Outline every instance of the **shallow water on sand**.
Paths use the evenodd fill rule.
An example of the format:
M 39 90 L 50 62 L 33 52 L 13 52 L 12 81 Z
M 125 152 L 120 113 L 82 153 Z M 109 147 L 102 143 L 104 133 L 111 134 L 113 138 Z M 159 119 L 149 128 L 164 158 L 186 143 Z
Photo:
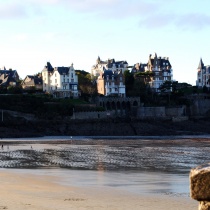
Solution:
M 50 169 L 0 169 L 0 171 L 7 171 L 21 174 L 36 175 L 42 176 L 42 178 L 51 176 L 55 178 L 54 181 L 59 184 L 86 188 L 90 187 L 93 188 L 99 188 L 103 187 L 103 189 L 107 188 L 113 190 L 119 190 L 123 192 L 127 192 L 137 194 L 149 194 L 166 195 L 180 197 L 189 197 L 189 181 L 188 174 L 176 174 L 157 172 L 135 171 L 120 171 L 116 172 L 108 171 L 77 170 L 72 170 L 57 168 L 52 168 Z
M 14 172 L 27 174 L 48 175 L 56 177 L 56 181 L 62 184 L 66 185 L 88 187 L 107 187 L 135 193 L 147 193 L 164 194 L 174 196 L 189 196 L 189 175 L 190 169 L 203 163 L 210 162 L 210 142 L 208 138 L 204 139 L 197 138 L 191 139 L 136 139 L 110 140 L 99 139 L 95 140 L 91 139 L 76 139 L 72 141 L 68 141 L 60 142 L 59 138 L 52 138 L 53 143 L 39 141 L 34 143 L 29 139 L 23 142 L 11 141 L 4 142 L 4 146 L 0 151 L 0 168 L 11 168 Z

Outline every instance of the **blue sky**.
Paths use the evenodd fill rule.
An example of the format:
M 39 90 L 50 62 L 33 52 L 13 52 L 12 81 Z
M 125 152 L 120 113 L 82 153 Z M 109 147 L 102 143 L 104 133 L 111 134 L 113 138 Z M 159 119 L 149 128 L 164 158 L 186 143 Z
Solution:
M 103 61 L 109 58 L 115 58 L 115 60 L 126 60 L 131 66 L 138 62 L 146 63 L 150 54 L 156 52 L 158 56 L 169 57 L 174 73 L 174 80 L 181 82 L 187 82 L 195 85 L 196 76 L 199 59 L 202 58 L 205 65 L 210 65 L 210 53 L 208 53 L 210 46 L 209 38 L 210 32 L 210 15 L 209 11 L 210 5 L 210 0 L 117 0 L 6 0 L 0 0 L 0 67 L 16 69 L 22 79 L 28 74 L 34 74 L 41 71 L 48 60 L 54 66 L 69 66 L 74 62 L 74 68 L 89 71 L 99 55 Z

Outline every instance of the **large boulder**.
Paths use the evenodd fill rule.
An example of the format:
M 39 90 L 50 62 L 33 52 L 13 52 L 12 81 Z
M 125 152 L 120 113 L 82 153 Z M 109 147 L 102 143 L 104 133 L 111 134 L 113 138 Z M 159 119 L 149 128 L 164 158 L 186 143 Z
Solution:
M 202 165 L 201 165 L 193 169 L 191 169 L 190 174 L 190 192 L 191 198 L 192 198 L 199 201 L 210 201 L 210 163 Z

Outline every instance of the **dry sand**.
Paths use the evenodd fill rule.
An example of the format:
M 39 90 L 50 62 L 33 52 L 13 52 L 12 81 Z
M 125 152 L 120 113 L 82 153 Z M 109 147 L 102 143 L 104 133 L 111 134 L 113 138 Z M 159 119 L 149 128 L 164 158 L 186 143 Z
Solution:
M 188 197 L 172 197 L 169 195 L 139 195 L 117 190 L 107 187 L 98 188 L 65 186 L 60 184 L 59 183 L 56 177 L 43 175 L 30 175 L 22 173 L 17 173 L 12 170 L 2 170 L 0 173 L 0 209 L 21 210 L 25 210 L 29 209 L 34 210 L 92 210 L 150 210 L 192 210 L 198 208 L 198 202 L 195 201 Z

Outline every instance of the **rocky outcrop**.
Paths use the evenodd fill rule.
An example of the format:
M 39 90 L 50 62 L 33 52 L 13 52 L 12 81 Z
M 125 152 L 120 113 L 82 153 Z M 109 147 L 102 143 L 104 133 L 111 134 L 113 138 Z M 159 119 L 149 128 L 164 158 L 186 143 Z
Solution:
M 199 210 L 210 210 L 210 163 L 207 164 L 199 166 L 198 167 L 191 170 L 190 175 L 190 192 L 191 198 L 195 199 L 195 200 L 199 201 Z

